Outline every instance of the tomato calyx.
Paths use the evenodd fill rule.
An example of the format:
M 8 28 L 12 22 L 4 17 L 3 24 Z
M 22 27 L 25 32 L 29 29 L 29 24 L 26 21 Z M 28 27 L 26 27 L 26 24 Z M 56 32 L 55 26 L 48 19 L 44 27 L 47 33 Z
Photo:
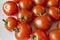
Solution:
M 30 35 L 31 39 L 32 40 L 39 40 L 36 36 L 32 35 Z
M 22 16 L 21 20 L 24 21 L 25 21 L 23 9 L 22 12 Z
M 60 13 L 60 9 L 58 9 L 58 13 Z
M 18 32 L 19 32 L 19 29 L 18 28 L 14 28 L 13 31 Z
M 40 16 L 46 16 L 46 13 L 43 14 L 38 12 L 37 15 Z
M 5 24 L 6 26 L 7 22 L 7 21 L 3 19 L 3 21 Z

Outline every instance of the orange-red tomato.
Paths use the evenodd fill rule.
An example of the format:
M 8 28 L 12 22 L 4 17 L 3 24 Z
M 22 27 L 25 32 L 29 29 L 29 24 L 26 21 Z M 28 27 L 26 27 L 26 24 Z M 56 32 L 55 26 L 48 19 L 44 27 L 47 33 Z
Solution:
M 57 29 L 53 29 L 55 30 L 51 30 L 49 33 L 49 36 L 50 40 L 60 40 L 60 30 Z
M 42 16 L 40 15 L 44 14 L 45 10 L 43 6 L 37 5 L 38 6 L 34 6 L 32 10 L 33 15 L 36 16 Z
M 44 5 L 46 1 L 47 0 L 32 0 L 33 4 L 36 5 Z
M 20 0 L 9 0 L 7 1 L 12 1 L 16 3 L 19 3 Z
M 60 29 L 60 21 L 58 21 L 57 26 L 58 29 Z
M 17 19 L 20 21 L 18 22 L 22 22 L 31 23 L 33 18 L 32 15 L 32 13 L 30 11 L 26 10 L 21 10 L 18 12 Z
M 48 0 L 47 5 L 47 7 L 51 7 L 58 6 L 58 0 Z
M 49 39 L 45 33 L 41 30 L 37 29 L 39 30 L 34 31 L 31 36 L 31 40 L 48 40 Z
M 34 26 L 39 29 L 44 30 L 46 30 L 50 28 L 52 23 L 50 18 L 47 16 L 42 16 L 40 17 L 36 17 L 34 21 Z
M 3 20 L 5 23 L 5 27 L 8 31 L 12 31 L 15 27 L 17 27 L 18 22 L 15 18 L 11 17 L 9 17 L 5 20 L 7 21 Z
M 58 9 L 57 7 L 52 7 L 48 9 L 48 16 L 53 20 L 59 20 L 59 16 Z
M 4 13 L 8 16 L 9 16 L 13 15 L 18 12 L 18 7 L 16 3 L 12 1 L 8 1 L 4 3 L 3 8 Z
M 24 22 L 20 23 L 17 25 L 17 27 L 19 31 L 17 32 L 15 32 L 15 36 L 17 40 L 24 40 L 29 38 L 32 31 L 31 27 L 26 23 L 22 23 Z
M 32 6 L 32 1 L 30 0 L 20 0 L 19 5 L 21 9 L 25 9 L 30 10 Z

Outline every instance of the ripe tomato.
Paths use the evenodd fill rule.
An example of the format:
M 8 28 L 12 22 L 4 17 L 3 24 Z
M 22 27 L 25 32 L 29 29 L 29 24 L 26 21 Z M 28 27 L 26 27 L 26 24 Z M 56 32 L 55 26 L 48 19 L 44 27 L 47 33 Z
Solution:
M 32 13 L 30 11 L 26 10 L 21 10 L 18 12 L 17 19 L 21 22 L 31 23 L 32 19 Z
M 58 8 L 54 7 L 52 7 L 48 9 L 48 16 L 53 20 L 59 20 L 59 17 Z
M 9 17 L 5 20 L 3 18 L 4 23 L 5 22 L 5 26 L 8 31 L 12 31 L 16 26 L 17 28 L 17 25 L 18 23 L 16 19 L 12 17 Z
M 20 23 L 17 25 L 18 31 L 14 30 L 16 31 L 15 34 L 16 39 L 20 40 L 24 40 L 30 37 L 30 35 L 32 31 L 31 27 L 26 23 L 22 22 L 23 23 Z
M 58 21 L 57 26 L 58 29 L 60 29 L 60 21 Z
M 16 3 L 19 3 L 20 0 L 9 0 L 7 1 L 12 1 Z
M 55 29 L 51 31 L 50 30 L 49 36 L 50 40 L 60 40 L 60 30 L 56 29 Z
M 48 40 L 47 35 L 41 30 L 37 30 L 33 32 L 31 36 L 31 40 Z
M 50 28 L 52 23 L 50 18 L 47 16 L 40 16 L 42 17 L 37 17 L 34 21 L 34 26 L 39 29 L 44 30 L 48 30 L 46 29 Z
M 48 7 L 58 6 L 58 0 L 48 0 L 47 4 L 47 8 Z
M 16 3 L 12 1 L 8 1 L 4 3 L 3 6 L 3 11 L 4 11 L 6 15 L 10 16 L 13 15 L 18 12 L 18 7 Z
M 19 4 L 21 9 L 29 9 L 27 10 L 31 9 L 32 5 L 32 1 L 30 0 L 20 0 Z
M 47 0 L 32 0 L 33 4 L 36 5 L 44 5 L 46 1 Z
M 43 6 L 37 5 L 38 6 L 34 6 L 32 10 L 33 15 L 36 16 L 42 16 L 40 15 L 44 14 L 45 10 Z

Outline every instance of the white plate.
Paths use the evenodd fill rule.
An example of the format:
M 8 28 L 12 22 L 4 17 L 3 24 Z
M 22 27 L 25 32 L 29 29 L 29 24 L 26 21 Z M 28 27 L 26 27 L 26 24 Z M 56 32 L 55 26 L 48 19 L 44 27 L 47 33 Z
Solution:
M 16 40 L 14 36 L 14 33 L 12 32 L 10 32 L 6 30 L 3 22 L 2 19 L 6 19 L 7 17 L 2 10 L 2 7 L 3 3 L 7 0 L 0 0 L 0 40 Z M 56 22 L 51 26 L 53 27 L 49 30 L 54 29 L 55 29 L 57 25 L 56 26 Z M 49 32 L 48 30 L 47 33 Z

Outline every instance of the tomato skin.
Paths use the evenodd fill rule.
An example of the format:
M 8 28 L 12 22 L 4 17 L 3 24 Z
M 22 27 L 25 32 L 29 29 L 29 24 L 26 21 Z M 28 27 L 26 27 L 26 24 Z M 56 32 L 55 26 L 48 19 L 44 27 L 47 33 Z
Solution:
M 58 9 L 57 7 L 52 7 L 48 9 L 48 16 L 53 20 L 59 20 L 59 16 Z
M 21 10 L 18 12 L 17 19 L 20 21 L 18 22 L 22 22 L 31 23 L 33 18 L 32 15 L 32 13 L 30 11 L 26 10 Z M 24 19 L 21 18 L 25 17 L 24 18 Z
M 20 0 L 19 4 L 21 9 L 25 9 L 30 10 L 32 6 L 32 1 L 30 0 Z
M 47 7 L 51 7 L 58 6 L 58 0 L 48 0 L 47 5 Z
M 18 12 L 18 7 L 16 3 L 12 1 L 8 1 L 4 3 L 3 6 L 3 10 L 6 15 L 9 16 L 13 15 Z
M 39 30 L 35 30 L 32 34 L 33 35 L 40 40 L 48 40 L 48 37 L 47 36 L 43 31 L 38 29 Z
M 33 4 L 36 5 L 44 5 L 46 1 L 47 0 L 32 0 Z
M 60 30 L 56 29 L 52 30 L 51 30 L 49 34 L 49 36 L 50 40 L 60 40 Z
M 17 26 L 19 30 L 19 32 L 15 32 L 15 35 L 16 39 L 20 40 L 24 40 L 30 37 L 30 35 L 32 31 L 32 30 L 30 26 L 31 25 L 29 25 L 26 23 L 22 23 L 24 22 L 20 23 L 17 25 Z
M 34 26 L 39 29 L 44 30 L 44 31 L 50 28 L 52 23 L 51 19 L 47 16 L 43 16 L 39 17 L 35 17 L 37 18 L 34 20 Z
M 19 3 L 20 0 L 9 0 L 7 1 L 12 1 L 16 3 Z
M 57 26 L 58 29 L 60 29 L 60 21 L 58 21 Z
M 6 20 L 6 25 L 5 26 L 8 31 L 12 31 L 15 27 L 17 27 L 18 22 L 17 21 L 16 19 L 12 17 L 8 17 Z
M 45 10 L 43 6 L 39 5 L 35 6 L 34 6 L 32 10 L 33 15 L 35 16 L 39 16 L 39 14 L 44 14 Z

